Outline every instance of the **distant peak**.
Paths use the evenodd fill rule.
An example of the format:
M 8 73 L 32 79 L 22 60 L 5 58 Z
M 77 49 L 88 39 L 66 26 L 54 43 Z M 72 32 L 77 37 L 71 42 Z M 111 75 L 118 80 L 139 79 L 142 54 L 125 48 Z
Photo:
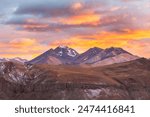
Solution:
M 131 54 L 122 48 L 118 47 L 109 47 L 111 48 L 106 48 L 105 51 L 108 52 L 115 52 L 119 54 L 124 53 L 126 53 Z
M 58 46 L 58 47 L 54 49 L 54 53 L 58 56 L 64 57 L 67 58 L 72 57 L 70 58 L 75 57 L 79 54 L 74 50 L 75 49 L 70 48 L 67 46 Z
M 64 46 L 62 45 L 57 47 L 53 50 L 55 51 L 59 51 L 71 49 L 67 46 Z

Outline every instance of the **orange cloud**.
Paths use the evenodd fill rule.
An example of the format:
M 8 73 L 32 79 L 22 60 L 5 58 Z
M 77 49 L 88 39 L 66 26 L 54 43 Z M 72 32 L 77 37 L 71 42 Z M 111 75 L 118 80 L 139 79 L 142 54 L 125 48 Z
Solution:
M 138 55 L 142 57 L 150 58 L 150 39 L 145 39 L 141 40 L 133 40 L 129 41 L 127 45 L 125 46 L 124 47 L 124 48 L 132 53 L 135 53 L 133 54 Z
M 49 25 L 47 24 L 36 24 L 34 25 L 23 25 L 23 29 L 33 31 L 38 31 L 38 28 L 41 32 L 42 30 L 41 29 L 45 30 L 49 28 Z
M 93 47 L 107 48 L 108 47 L 119 47 L 128 48 L 126 47 L 130 44 L 128 42 L 132 40 L 141 40 L 146 38 L 150 38 L 150 30 L 138 30 L 132 31 L 125 29 L 129 32 L 123 33 L 118 33 L 106 32 L 102 32 L 97 34 L 91 35 L 79 35 L 72 37 L 69 39 L 60 41 L 56 41 L 50 44 L 51 46 L 55 47 L 59 45 L 67 45 L 76 49 L 81 53 L 90 48 Z M 137 52 L 136 51 L 138 51 L 138 47 L 134 47 L 129 50 L 134 50 L 134 51 L 130 51 L 134 54 L 136 54 L 140 56 L 150 57 L 149 54 L 142 54 Z M 148 44 L 150 47 L 150 42 Z M 149 48 L 148 50 L 150 50 Z
M 135 40 L 146 38 L 150 38 L 150 30 L 134 30 L 134 31 L 127 29 L 122 30 L 126 33 L 107 32 L 104 31 L 97 34 L 84 36 L 80 36 L 83 38 L 93 38 L 97 39 L 110 40 L 118 40 L 118 39 L 123 41 L 124 40 L 128 40 L 137 39 Z
M 15 39 L 11 41 L 6 43 L 7 42 L 1 42 L 0 45 L 0 51 L 1 49 L 0 56 L 3 57 L 9 58 L 12 57 L 20 57 L 28 59 L 31 59 L 40 54 L 49 48 L 48 46 L 40 44 L 40 43 L 35 40 L 37 39 L 22 38 L 24 39 Z
M 150 38 L 150 30 L 138 30 L 132 31 L 128 29 L 124 29 L 124 33 L 106 32 L 102 32 L 95 34 L 91 35 L 87 34 L 81 35 L 77 35 L 64 40 L 58 40 L 53 42 L 48 45 L 44 45 L 39 42 L 35 39 L 27 38 L 14 39 L 6 43 L 7 42 L 0 42 L 0 51 L 1 49 L 0 56 L 3 57 L 11 58 L 14 57 L 20 57 L 24 58 L 31 59 L 37 56 L 47 50 L 51 48 L 54 48 L 58 46 L 59 45 L 66 45 L 75 49 L 81 53 L 92 47 L 96 47 L 95 46 L 102 48 L 105 48 L 113 46 L 116 47 L 122 47 L 132 53 L 140 56 L 149 57 L 150 59 L 149 49 L 150 51 L 150 41 L 139 41 L 146 38 Z
M 34 45 L 36 42 L 36 40 L 34 39 L 22 38 L 24 39 L 15 39 L 9 42 L 10 46 L 15 48 L 24 47 L 28 47 Z
M 120 47 L 124 45 L 125 45 L 126 42 L 124 42 L 120 40 L 113 41 L 111 40 L 95 39 L 88 39 L 82 38 L 75 36 L 77 37 L 73 37 L 69 39 L 60 41 L 55 41 L 52 43 L 50 43 L 51 47 L 55 48 L 56 46 L 61 45 L 68 45 L 70 47 L 74 48 L 80 52 L 81 53 L 92 47 L 95 47 L 106 48 L 111 46 Z
M 93 24 L 98 23 L 100 19 L 100 15 L 96 14 L 91 12 L 92 13 L 89 12 L 87 13 L 85 13 L 77 15 L 62 19 L 60 19 L 60 22 L 66 24 L 71 24 L 75 25 L 82 24 L 92 23 Z

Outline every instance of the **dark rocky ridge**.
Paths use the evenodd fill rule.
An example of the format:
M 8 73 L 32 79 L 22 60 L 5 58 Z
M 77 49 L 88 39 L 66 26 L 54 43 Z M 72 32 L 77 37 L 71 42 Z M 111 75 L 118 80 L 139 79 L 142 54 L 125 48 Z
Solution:
M 111 60 L 108 61 L 106 62 L 109 63 L 109 62 L 110 61 L 112 62 L 110 63 L 114 63 L 118 62 L 118 63 L 123 61 L 124 62 L 136 59 L 140 57 L 135 56 L 130 53 L 126 51 L 121 48 L 117 48 L 113 47 L 105 49 L 102 49 L 97 47 L 91 48 L 85 52 L 81 54 L 80 54 L 73 49 L 66 46 L 60 46 L 54 49 L 51 49 L 40 55 L 32 60 L 27 62 L 27 64 L 42 64 L 57 65 L 64 64 L 62 65 L 68 64 L 72 64 L 72 65 L 76 64 L 80 65 L 79 64 L 83 65 L 82 64 L 88 65 L 86 64 L 94 64 L 110 58 Z M 112 58 L 116 60 L 114 61 L 111 59 L 112 57 L 116 57 L 117 58 Z
M 7 74 L 11 71 L 11 67 L 13 67 L 13 70 L 16 70 L 16 72 L 11 72 L 11 74 L 15 73 L 16 74 L 18 70 L 25 71 L 24 75 L 24 82 L 20 82 L 14 80 L 10 81 L 5 75 L 5 79 L 1 68 L 0 79 L 0 99 L 150 99 L 150 60 L 144 59 L 140 59 L 128 62 L 100 67 L 90 68 L 82 68 L 78 66 L 64 65 L 55 66 L 47 65 L 39 65 L 27 66 L 25 67 L 19 64 L 9 62 L 7 63 L 2 63 L 10 67 L 1 67 Z M 21 80 L 22 81 L 22 77 Z
M 48 64 L 55 65 L 64 64 L 68 64 L 72 62 L 79 54 L 73 49 L 66 46 L 60 46 L 54 49 L 51 49 L 45 52 L 37 57 L 30 61 L 26 62 L 28 64 Z

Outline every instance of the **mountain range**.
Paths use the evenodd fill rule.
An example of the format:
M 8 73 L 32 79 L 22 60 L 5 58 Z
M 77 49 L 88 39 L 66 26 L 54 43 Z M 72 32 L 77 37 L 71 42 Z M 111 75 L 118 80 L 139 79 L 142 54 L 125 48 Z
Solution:
M 35 58 L 30 61 L 24 60 L 26 59 L 16 58 L 8 59 L 4 58 L 0 59 L 0 99 L 48 99 L 71 99 L 80 99 L 84 100 L 89 99 L 93 100 L 94 99 L 150 99 L 150 60 L 145 58 L 141 58 L 130 53 L 121 48 L 117 48 L 113 47 L 105 49 L 102 49 L 97 47 L 91 48 L 84 53 L 80 54 L 75 50 L 66 46 L 61 46 L 47 51 Z
M 130 53 L 126 51 L 121 48 L 117 48 L 113 47 L 105 49 L 102 49 L 97 47 L 91 48 L 85 52 L 81 54 L 80 54 L 75 50 L 66 46 L 60 46 L 54 49 L 51 49 L 47 51 L 35 58 L 30 61 L 26 62 L 28 64 L 44 64 L 55 65 L 59 65 L 63 64 L 64 65 L 68 64 L 75 65 L 86 66 L 90 66 L 94 67 L 96 66 L 107 65 L 111 64 L 124 62 L 134 60 L 140 58 L 137 56 L 133 55 Z
M 8 61 L 13 62 L 24 64 L 24 63 L 28 61 L 26 59 L 22 59 L 22 58 L 17 57 L 15 58 L 0 58 L 0 62 L 10 62 Z

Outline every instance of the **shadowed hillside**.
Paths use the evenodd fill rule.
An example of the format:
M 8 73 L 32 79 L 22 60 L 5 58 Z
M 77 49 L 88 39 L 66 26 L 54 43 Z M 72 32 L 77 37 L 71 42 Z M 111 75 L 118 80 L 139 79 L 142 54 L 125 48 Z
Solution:
M 10 62 L 5 63 L 1 63 L 0 77 L 0 98 L 3 99 L 150 99 L 150 61 L 145 58 L 140 59 L 128 62 L 115 64 L 106 66 L 90 68 L 83 68 L 79 66 L 67 65 L 61 65 L 55 66 L 43 64 L 39 65 L 27 66 L 23 66 L 22 64 L 18 64 Z M 17 80 L 10 80 L 14 75 L 18 76 Z M 13 69 L 10 68 L 13 67 Z

